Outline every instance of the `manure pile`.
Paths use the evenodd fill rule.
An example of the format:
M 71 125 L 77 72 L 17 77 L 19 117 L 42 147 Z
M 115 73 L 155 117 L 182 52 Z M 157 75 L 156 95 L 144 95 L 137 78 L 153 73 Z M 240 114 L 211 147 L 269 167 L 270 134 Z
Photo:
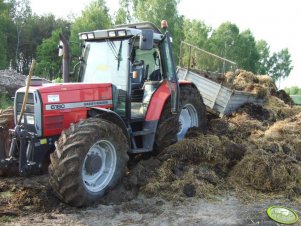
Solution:
M 285 197 L 300 201 L 301 191 L 301 107 L 291 105 L 289 96 L 281 91 L 277 91 L 275 84 L 268 76 L 256 76 L 249 72 L 238 70 L 234 73 L 227 73 L 225 77 L 229 86 L 235 87 L 236 89 L 254 92 L 259 96 L 265 97 L 265 104 L 261 106 L 250 104 L 243 106 L 230 116 L 222 118 L 214 118 L 208 121 L 208 128 L 206 135 L 194 128 L 189 131 L 185 139 L 163 150 L 159 155 L 147 160 L 140 161 L 129 173 L 128 180 L 135 182 L 141 192 L 148 196 L 159 196 L 169 199 L 173 199 L 181 197 L 201 197 L 210 199 L 226 191 L 237 191 L 237 195 L 242 198 L 251 199 L 257 196 L 269 197 L 273 195 L 281 195 Z

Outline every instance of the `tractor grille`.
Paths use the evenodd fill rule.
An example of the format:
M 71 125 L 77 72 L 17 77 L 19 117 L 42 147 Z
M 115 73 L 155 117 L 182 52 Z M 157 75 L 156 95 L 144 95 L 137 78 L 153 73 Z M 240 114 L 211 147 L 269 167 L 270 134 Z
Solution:
M 22 118 L 21 122 L 24 126 L 27 131 L 36 133 L 37 132 L 35 126 L 35 114 L 34 97 L 33 93 L 28 93 L 27 102 L 25 108 L 24 114 Z M 15 103 L 15 110 L 17 122 L 20 116 L 21 111 L 24 97 L 24 92 L 18 92 L 16 96 Z

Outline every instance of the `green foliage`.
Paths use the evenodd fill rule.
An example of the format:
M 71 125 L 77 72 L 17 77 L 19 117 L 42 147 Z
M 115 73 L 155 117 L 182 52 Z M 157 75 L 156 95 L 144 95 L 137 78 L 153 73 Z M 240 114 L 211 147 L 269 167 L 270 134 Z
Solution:
M 256 42 L 256 48 L 259 55 L 259 60 L 258 60 L 256 68 L 257 68 L 257 74 L 265 75 L 269 73 L 270 69 L 270 47 L 266 41 L 264 40 L 260 40 Z
M 218 27 L 217 30 L 213 31 L 212 35 L 209 39 L 208 47 L 209 51 L 210 51 L 222 57 L 227 58 L 234 61 L 237 45 L 236 45 L 238 41 L 239 35 L 239 29 L 236 25 L 229 22 L 225 22 Z
M 53 80 L 51 81 L 54 83 L 63 83 L 63 79 L 61 77 L 57 77 Z
M 104 29 L 108 28 L 112 26 L 111 20 L 112 22 L 112 20 L 108 12 L 108 9 L 105 4 L 104 0 L 95 0 L 90 3 L 82 12 L 81 16 L 75 19 L 71 26 L 71 38 L 70 36 L 71 44 L 71 50 L 72 54 L 76 56 L 80 56 L 81 50 L 79 44 L 75 45 L 73 44 L 75 43 L 79 43 L 79 39 L 78 34 L 81 32 L 96 30 Z
M 168 21 L 168 29 L 173 39 L 173 52 L 175 56 L 175 59 L 177 59 L 177 54 L 179 53 L 180 47 L 181 38 L 183 37 L 183 29 L 182 31 L 183 23 L 183 18 L 179 14 L 177 8 L 178 0 L 133 0 L 134 11 L 134 15 L 138 21 L 149 21 L 153 23 L 160 28 L 161 26 L 161 21 L 164 19 Z
M 274 81 L 276 81 L 280 79 L 280 78 L 284 78 L 288 77 L 290 73 L 293 68 L 291 65 L 292 62 L 290 58 L 291 58 L 290 54 L 287 48 L 286 49 L 282 49 L 280 52 L 276 53 L 274 53 L 270 59 L 270 63 L 271 67 L 269 72 L 271 75 Z
M 184 33 L 184 41 L 191 44 L 203 49 L 207 47 L 206 46 L 208 39 L 209 34 L 211 31 L 212 30 L 210 26 L 209 28 L 204 22 L 198 20 L 194 20 L 184 19 L 183 27 Z
M 0 69 L 4 69 L 8 67 L 9 65 L 9 50 L 10 52 L 9 45 L 11 43 L 7 42 L 12 35 L 12 30 L 14 30 L 14 25 L 12 20 L 10 17 L 10 12 L 12 8 L 12 4 L 7 2 L 8 1 L 0 0 Z
M 237 63 L 239 68 L 242 68 L 249 71 L 256 72 L 256 67 L 259 56 L 256 46 L 255 38 L 254 37 L 250 30 L 245 30 L 247 31 L 240 32 L 238 26 L 229 22 L 225 22 L 218 27 L 213 33 L 209 40 L 208 45 L 208 49 L 215 54 L 228 59 Z
M 57 31 L 53 31 L 51 37 L 47 39 L 44 39 L 42 44 L 37 47 L 37 65 L 35 71 L 35 73 L 41 77 L 43 77 L 47 78 L 51 80 L 59 73 L 61 60 L 58 56 L 58 51 L 57 47 L 58 43 L 60 30 L 55 30 Z
M 301 95 L 291 95 L 291 97 L 295 104 L 301 105 Z
M 8 107 L 13 105 L 13 103 L 12 99 L 8 97 L 8 96 L 4 94 L 0 94 L 0 109 L 4 109 Z
M 293 87 L 287 88 L 287 87 L 284 89 L 287 94 L 290 95 L 301 95 L 301 88 L 300 88 L 296 86 L 291 86 Z
M 246 31 L 241 32 L 238 37 L 235 55 L 233 57 L 234 61 L 238 64 L 238 66 L 246 70 L 251 71 L 255 73 L 258 60 L 259 60 L 259 56 L 258 52 L 256 48 L 256 42 L 254 37 L 250 30 L 246 30 Z
M 37 69 L 38 73 L 50 79 L 54 78 L 59 72 L 61 60 L 57 55 L 56 47 L 58 43 L 58 31 L 62 32 L 70 41 L 72 55 L 77 58 L 81 54 L 81 49 L 79 44 L 78 33 L 93 30 L 110 28 L 114 24 L 120 24 L 143 21 L 150 21 L 159 27 L 163 18 L 168 21 L 169 31 L 173 39 L 173 51 L 177 62 L 177 56 L 180 52 L 180 41 L 185 41 L 199 47 L 236 62 L 240 68 L 248 70 L 260 74 L 268 74 L 272 76 L 275 81 L 279 80 L 288 76 L 293 68 L 290 54 L 288 50 L 284 49 L 276 53 L 270 53 L 270 47 L 266 41 L 262 40 L 256 41 L 250 30 L 240 32 L 236 24 L 228 22 L 223 23 L 215 30 L 205 24 L 204 22 L 196 20 L 190 20 L 180 16 L 177 9 L 179 0 L 119 0 L 120 8 L 116 13 L 113 21 L 105 4 L 105 0 L 94 0 L 83 10 L 81 15 L 70 21 L 55 18 L 54 15 L 37 16 L 32 14 L 28 0 L 0 0 L 0 70 L 11 66 L 15 69 L 24 74 L 28 74 L 30 64 L 33 58 L 37 58 L 38 62 Z M 195 55 L 193 60 L 200 62 L 210 69 L 216 67 L 215 62 Z
M 120 7 L 117 11 L 115 17 L 114 25 L 122 24 L 131 23 L 132 19 L 132 16 L 130 12 L 131 9 L 130 6 L 131 3 L 130 0 L 120 0 L 119 3 L 120 3 Z
M 8 67 L 7 50 L 7 44 L 6 40 L 7 40 L 6 36 L 0 31 L 0 69 L 4 69 Z
M 15 37 L 16 35 L 15 50 L 15 57 L 13 61 L 12 60 L 13 65 L 18 71 L 22 71 L 23 68 L 24 70 L 24 66 L 29 64 L 30 63 L 25 61 L 26 58 L 20 49 L 22 40 L 21 37 L 23 37 L 23 31 L 24 27 L 28 25 L 28 20 L 31 16 L 32 12 L 29 4 L 29 0 L 11 0 L 11 1 L 13 5 L 11 12 L 11 16 L 16 28 Z

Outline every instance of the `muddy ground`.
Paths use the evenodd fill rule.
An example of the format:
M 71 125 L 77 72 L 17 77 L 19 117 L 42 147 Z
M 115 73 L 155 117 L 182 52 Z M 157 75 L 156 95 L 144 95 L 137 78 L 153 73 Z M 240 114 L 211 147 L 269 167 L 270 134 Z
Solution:
M 245 201 L 239 198 L 235 191 L 226 191 L 212 199 L 205 199 L 192 197 L 180 198 L 172 200 L 168 200 L 158 197 L 152 197 L 148 198 L 141 194 L 129 201 L 116 204 L 96 204 L 92 207 L 80 208 L 74 208 L 60 202 L 52 193 L 47 181 L 47 175 L 42 175 L 29 178 L 2 178 L 0 186 L 0 225 L 109 225 L 272 225 L 280 225 L 269 219 L 266 213 L 266 209 L 272 205 L 281 205 L 291 207 L 301 216 L 301 208 L 299 202 L 293 202 L 281 196 L 275 196 L 271 199 L 267 197 L 252 201 Z M 294 225 L 301 225 L 300 221 Z

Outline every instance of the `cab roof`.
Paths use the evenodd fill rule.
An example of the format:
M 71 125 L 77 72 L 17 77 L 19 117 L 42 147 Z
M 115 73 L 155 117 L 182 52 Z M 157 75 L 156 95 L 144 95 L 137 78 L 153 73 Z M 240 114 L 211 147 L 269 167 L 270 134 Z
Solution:
M 141 23 L 127 24 L 115 26 L 113 29 L 98 30 L 87 32 L 85 32 L 79 33 L 79 39 L 82 40 L 98 40 L 112 38 L 119 38 L 137 36 L 141 34 L 141 30 L 147 30 L 145 29 L 152 30 L 154 33 L 154 40 L 161 40 L 163 36 L 163 35 L 159 29 L 152 23 L 148 22 L 143 22 Z

